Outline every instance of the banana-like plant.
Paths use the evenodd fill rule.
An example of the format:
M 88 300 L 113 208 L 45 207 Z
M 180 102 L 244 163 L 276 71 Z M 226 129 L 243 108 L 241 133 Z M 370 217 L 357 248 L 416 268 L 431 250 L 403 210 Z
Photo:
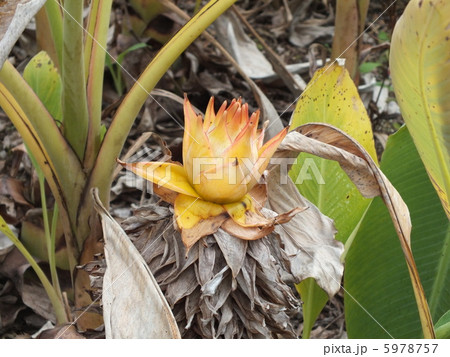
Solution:
M 99 223 L 93 209 L 93 202 L 90 194 L 91 188 L 97 187 L 103 204 L 108 207 L 112 180 L 116 162 L 135 119 L 150 92 L 171 65 L 188 46 L 221 14 L 236 1 L 234 0 L 210 1 L 166 44 L 150 63 L 122 101 L 106 134 L 101 129 L 101 111 L 107 35 L 112 5 L 112 0 L 95 0 L 91 2 L 86 32 L 83 28 L 83 1 L 75 0 L 50 0 L 45 3 L 45 10 L 50 27 L 59 75 L 54 81 L 61 81 L 61 90 L 52 92 L 50 102 L 60 103 L 60 118 L 39 93 L 38 89 L 44 83 L 27 82 L 10 62 L 6 61 L 0 69 L 0 105 L 21 135 L 30 152 L 34 155 L 37 164 L 41 169 L 56 201 L 70 254 L 70 265 L 73 273 L 77 264 L 86 262 L 96 249 Z M 75 300 L 77 308 L 89 304 L 89 296 L 83 291 L 89 285 L 88 276 L 79 271 L 75 278 Z M 51 71 L 57 74 L 47 58 L 40 53 L 41 63 L 35 62 L 29 70 L 31 78 L 39 78 L 43 57 Z M 67 317 L 60 312 L 56 318 L 60 323 L 67 322 Z

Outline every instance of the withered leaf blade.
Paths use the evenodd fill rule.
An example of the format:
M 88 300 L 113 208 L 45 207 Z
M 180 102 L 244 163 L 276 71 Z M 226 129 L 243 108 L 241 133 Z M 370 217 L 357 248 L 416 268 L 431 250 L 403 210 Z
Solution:
M 408 208 L 399 194 L 377 166 L 363 147 L 357 142 L 342 131 L 330 125 L 319 123 L 310 123 L 299 127 L 287 135 L 278 150 L 279 157 L 287 157 L 293 154 L 297 155 L 301 152 L 307 152 L 328 159 L 337 161 L 363 195 L 367 197 L 381 196 L 387 205 L 397 231 L 403 238 L 409 247 L 410 241 L 411 223 Z
M 264 227 L 245 227 L 240 225 L 230 218 L 225 221 L 222 225 L 221 228 L 228 233 L 233 236 L 241 239 L 250 241 L 257 240 L 271 233 L 274 229 L 274 225 L 268 225 Z
M 201 221 L 193 227 L 189 229 L 182 229 L 182 240 L 186 248 L 186 255 L 187 255 L 191 247 L 199 240 L 203 237 L 216 232 L 220 227 L 228 218 L 224 213 L 220 215 L 211 217 Z
M 220 229 L 214 234 L 214 236 L 221 250 L 228 265 L 232 269 L 233 279 L 237 276 L 241 268 L 245 258 L 247 247 L 248 242 L 245 240 L 237 239 L 224 231 Z
M 164 296 L 147 265 L 124 231 L 105 209 L 98 197 L 98 192 L 95 188 L 93 192 L 95 207 L 101 218 L 105 243 L 105 257 L 107 265 L 103 283 L 103 313 L 106 337 L 111 338 L 181 338 L 176 322 Z
M 47 0 L 10 0 L 6 1 L 0 1 L 0 69 L 1 69 L 11 50 L 29 22 L 44 4 Z
M 364 197 L 369 198 L 377 196 L 380 194 L 379 186 L 369 167 L 368 163 L 362 156 L 361 152 L 347 136 L 338 136 L 336 132 L 332 132 L 326 137 L 314 127 L 307 124 L 298 128 L 298 131 L 293 131 L 289 133 L 280 145 L 276 154 L 277 157 L 297 157 L 300 152 L 305 152 L 327 159 L 337 161 Z
M 340 258 L 344 248 L 342 243 L 334 239 L 336 231 L 333 221 L 319 211 L 317 207 L 301 196 L 292 180 L 288 177 L 282 178 L 287 181 L 284 185 L 279 183 L 285 182 L 281 179 L 279 167 L 274 167 L 270 172 L 268 177 L 269 197 L 269 206 L 276 212 L 284 212 L 293 207 L 309 207 L 305 211 L 292 217 L 291 221 L 275 227 L 275 232 L 278 233 L 284 245 L 284 249 L 291 263 L 291 273 L 298 282 L 310 277 L 314 278 L 318 284 L 322 288 L 331 296 L 335 295 L 339 290 L 344 268 Z

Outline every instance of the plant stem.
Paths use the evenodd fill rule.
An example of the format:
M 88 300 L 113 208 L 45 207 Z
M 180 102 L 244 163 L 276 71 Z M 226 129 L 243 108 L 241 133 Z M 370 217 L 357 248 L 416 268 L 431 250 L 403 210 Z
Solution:
M 52 230 L 50 230 L 45 188 L 45 177 L 34 156 L 32 152 L 27 147 L 27 151 L 31 161 L 35 169 L 38 176 L 42 209 L 45 236 L 46 242 L 48 261 L 49 263 L 53 287 L 57 293 L 60 300 L 62 300 L 62 295 L 60 287 L 56 268 L 55 245 L 55 231 L 57 220 L 58 211 L 56 201 L 55 204 L 55 208 L 53 213 L 52 222 Z
M 37 170 L 40 188 L 42 207 L 45 237 L 46 238 L 47 252 L 51 275 L 52 284 L 59 297 L 62 301 L 62 297 L 56 268 L 55 249 L 55 242 L 53 238 L 52 240 L 51 234 L 48 213 L 46 198 L 45 189 L 45 179 L 40 169 Z
M 27 115 L 28 112 L 36 121 L 41 113 L 48 116 L 47 112 L 32 90 L 9 62 L 5 62 L 0 74 L 0 105 L 11 121 L 34 156 L 46 179 L 59 206 L 63 207 L 61 214 L 69 256 L 69 260 L 72 272 L 76 265 L 76 258 L 79 253 L 76 241 L 73 236 L 75 219 L 71 220 L 70 215 L 76 216 L 78 204 L 81 194 L 78 190 L 82 188 L 80 182 L 84 183 L 83 173 L 79 167 L 79 163 L 75 155 L 62 136 L 57 128 L 53 131 L 53 118 L 49 123 L 46 136 L 43 126 L 44 122 L 31 122 Z M 63 144 L 59 148 L 55 146 L 59 143 Z M 52 155 L 47 153 L 49 148 Z M 21 81 L 14 81 L 18 77 Z M 27 99 L 32 99 L 28 103 Z
M 64 305 L 62 301 L 53 287 L 45 274 L 25 247 L 13 233 L 8 226 L 2 217 L 0 215 L 0 230 L 5 233 L 8 237 L 22 254 L 34 270 L 41 282 L 52 304 L 56 317 L 58 324 L 64 324 L 68 322 L 68 318 L 65 311 Z
M 63 34 L 63 29 L 62 16 L 59 4 L 56 0 L 47 0 L 44 6 L 47 16 L 49 25 L 57 57 L 57 66 L 59 69 L 62 62 Z
M 52 249 L 51 251 L 51 255 L 49 258 L 51 257 L 51 261 L 53 261 L 54 269 L 54 276 L 52 272 L 52 280 L 53 284 L 57 290 L 61 292 L 60 286 L 59 284 L 59 280 L 56 273 L 56 250 L 55 252 L 56 246 L 56 231 L 58 220 L 59 213 L 59 209 L 57 204 L 55 201 L 54 205 L 52 217 L 52 222 L 50 236 L 50 241 Z M 56 279 L 53 278 L 55 275 Z
M 86 37 L 84 52 L 84 56 L 87 86 L 87 102 L 89 119 L 85 158 L 83 163 L 88 172 L 94 164 L 100 147 L 101 139 L 100 135 L 101 117 L 103 94 L 103 82 L 107 41 L 107 35 L 109 27 L 110 17 L 112 4 L 112 0 L 93 0 L 91 6 L 88 24 L 88 34 Z
M 62 96 L 64 135 L 77 155 L 80 161 L 84 159 L 88 129 L 88 111 L 86 97 L 86 87 L 83 56 L 83 30 L 82 26 L 83 20 L 82 14 L 84 1 L 78 0 L 67 0 L 64 1 L 63 38 L 62 64 L 61 68 L 63 89 Z

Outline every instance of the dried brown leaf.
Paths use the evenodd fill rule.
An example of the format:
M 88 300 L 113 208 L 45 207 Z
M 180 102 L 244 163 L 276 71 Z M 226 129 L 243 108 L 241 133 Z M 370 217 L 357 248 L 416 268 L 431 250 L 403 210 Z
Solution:
M 190 248 L 199 240 L 203 237 L 216 232 L 221 226 L 229 217 L 225 214 L 220 215 L 211 217 L 201 221 L 193 227 L 189 229 L 182 229 L 182 238 L 183 242 L 186 247 L 186 254 L 188 253 Z
M 228 265 L 231 269 L 234 279 L 238 274 L 244 261 L 247 248 L 247 244 L 248 244 L 246 240 L 237 239 L 233 236 L 220 229 L 213 234 L 221 250 Z
M 102 205 L 98 197 L 98 193 L 94 190 L 94 197 L 95 207 L 101 217 L 105 243 L 105 257 L 107 265 L 103 283 L 103 310 L 105 325 L 106 338 L 179 338 L 180 335 L 171 311 L 159 287 L 147 265 L 118 223 L 114 220 Z
M 323 135 L 314 124 L 308 124 L 298 128 L 298 131 L 293 131 L 288 134 L 281 144 L 276 154 L 277 157 L 297 157 L 300 152 L 306 152 L 326 159 L 338 161 L 342 168 L 352 180 L 364 197 L 368 198 L 378 196 L 380 192 L 378 184 L 370 169 L 368 164 L 357 147 L 355 147 L 354 142 L 347 136 L 342 136 L 339 132 L 330 131 L 328 136 Z
M 264 227 L 244 227 L 238 224 L 230 218 L 223 223 L 221 227 L 228 233 L 233 236 L 245 240 L 256 240 L 261 238 L 271 233 L 274 229 L 274 225 L 268 225 Z
M 309 207 L 304 212 L 296 215 L 288 222 L 275 228 L 276 233 L 278 233 L 284 245 L 284 249 L 291 264 L 291 272 L 297 283 L 309 277 L 313 278 L 331 297 L 339 291 L 343 272 L 343 265 L 339 259 L 344 249 L 342 244 L 334 239 L 336 232 L 333 221 L 324 215 L 310 202 L 300 195 L 297 188 L 290 178 L 286 177 L 286 184 L 281 184 L 282 180 L 279 167 L 275 167 L 270 171 L 268 179 L 269 195 L 269 206 L 276 212 L 283 212 L 290 208 L 298 206 Z

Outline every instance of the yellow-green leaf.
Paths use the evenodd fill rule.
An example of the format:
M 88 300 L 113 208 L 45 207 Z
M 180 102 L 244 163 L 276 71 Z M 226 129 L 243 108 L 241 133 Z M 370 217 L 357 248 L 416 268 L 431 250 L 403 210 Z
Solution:
M 317 71 L 297 103 L 291 127 L 293 129 L 300 125 L 312 122 L 320 122 L 330 124 L 342 130 L 358 141 L 368 152 L 375 161 L 377 162 L 370 120 L 355 86 L 346 69 L 336 64 L 333 64 Z M 300 154 L 290 173 L 300 192 L 320 209 L 322 213 L 334 219 L 338 231 L 337 239 L 344 242 L 355 228 L 367 206 L 371 201 L 362 197 L 351 181 L 337 163 L 310 155 Z
M 450 192 L 450 55 L 450 2 L 443 0 L 411 0 L 396 26 L 392 37 L 390 61 L 391 72 L 395 93 L 404 119 L 435 189 L 439 196 L 448 218 L 450 218 L 449 196 Z
M 23 76 L 26 81 L 34 91 L 49 112 L 56 121 L 61 121 L 62 117 L 61 98 L 61 80 L 58 71 L 50 57 L 45 51 L 41 51 L 30 60 L 24 71 Z

